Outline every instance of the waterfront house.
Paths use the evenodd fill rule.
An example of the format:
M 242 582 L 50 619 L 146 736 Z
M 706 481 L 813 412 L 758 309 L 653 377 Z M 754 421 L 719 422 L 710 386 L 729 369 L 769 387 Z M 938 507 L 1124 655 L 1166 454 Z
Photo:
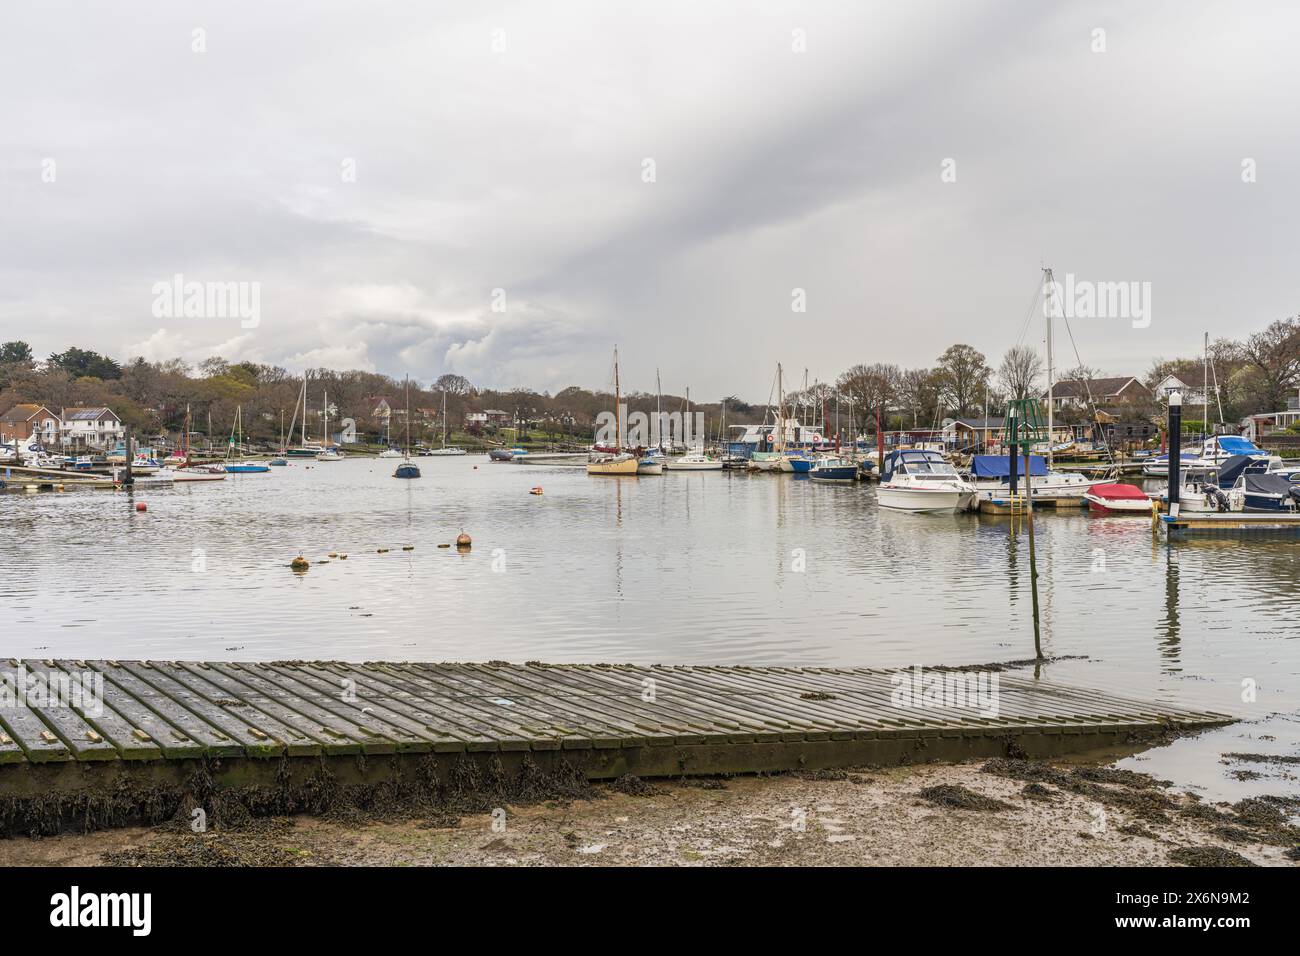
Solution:
M 38 441 L 43 447 L 52 447 L 57 443 L 60 423 L 59 417 L 42 404 L 25 403 L 14 406 L 0 416 L 0 444 L 11 444 L 15 441 Z
M 1286 430 L 1300 423 L 1300 391 L 1296 396 L 1288 398 L 1286 409 L 1275 412 L 1254 414 L 1241 419 L 1243 436 L 1253 441 L 1273 433 Z
M 126 431 L 119 417 L 109 407 L 74 407 L 64 409 L 61 417 L 60 442 L 68 450 L 89 449 L 104 450 L 114 447 L 126 438 Z
M 1169 395 L 1176 391 L 1181 394 L 1184 408 L 1205 404 L 1205 393 L 1203 388 L 1189 385 L 1173 374 L 1167 376 L 1158 383 L 1152 391 L 1156 398 L 1163 403 L 1167 403 Z
M 1091 379 L 1064 380 L 1053 383 L 1052 402 L 1055 412 L 1069 408 L 1087 408 L 1089 401 L 1098 406 L 1108 406 L 1149 399 L 1152 392 L 1133 375 Z M 1042 400 L 1047 401 L 1045 392 Z
M 985 416 L 976 418 L 946 418 L 942 421 L 941 436 L 943 442 L 950 447 L 962 448 L 999 440 L 1005 426 L 1005 417 Z
M 465 424 L 468 426 L 481 426 L 486 425 L 488 418 L 485 412 L 467 412 L 465 415 Z

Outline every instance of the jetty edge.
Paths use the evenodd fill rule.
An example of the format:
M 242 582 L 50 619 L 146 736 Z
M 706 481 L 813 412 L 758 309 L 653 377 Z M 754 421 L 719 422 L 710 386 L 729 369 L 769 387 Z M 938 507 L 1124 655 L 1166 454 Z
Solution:
M 338 793 L 424 806 L 453 800 L 515 799 L 601 779 L 784 772 L 1009 756 L 1046 758 L 1125 746 L 1234 722 L 1228 714 L 1184 709 L 1062 684 L 998 674 L 996 714 L 965 706 L 899 706 L 895 692 L 902 669 L 688 665 L 447 663 L 304 661 L 261 662 L 48 660 L 10 662 L 53 679 L 102 679 L 102 698 L 94 708 L 8 700 L 0 710 L 0 836 L 168 820 L 184 807 L 236 801 L 254 815 L 323 811 Z

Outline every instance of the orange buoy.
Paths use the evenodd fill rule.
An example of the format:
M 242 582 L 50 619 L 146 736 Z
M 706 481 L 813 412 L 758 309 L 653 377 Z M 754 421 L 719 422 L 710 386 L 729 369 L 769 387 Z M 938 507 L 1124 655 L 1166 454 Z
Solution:
M 300 554 L 290 562 L 290 568 L 296 572 L 304 572 L 308 570 L 310 566 L 310 562 L 305 557 Z
M 147 506 L 145 502 L 141 501 L 136 503 L 135 508 L 136 512 L 147 512 Z
M 535 495 L 543 495 L 543 488 L 540 486 L 535 486 L 530 489 L 530 494 Z
M 463 532 L 458 535 L 455 543 L 458 549 L 469 549 L 472 545 L 472 538 L 467 534 Z

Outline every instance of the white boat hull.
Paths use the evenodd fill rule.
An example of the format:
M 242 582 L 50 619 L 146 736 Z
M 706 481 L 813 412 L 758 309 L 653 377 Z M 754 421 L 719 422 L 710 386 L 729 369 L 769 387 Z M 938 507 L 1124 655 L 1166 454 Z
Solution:
M 969 509 L 975 493 L 952 488 L 893 487 L 886 484 L 878 486 L 877 495 L 880 507 L 916 513 L 951 513 Z
M 671 471 L 718 471 L 723 470 L 724 464 L 720 461 L 710 461 L 696 462 L 674 461 L 670 460 L 664 463 L 663 467 Z

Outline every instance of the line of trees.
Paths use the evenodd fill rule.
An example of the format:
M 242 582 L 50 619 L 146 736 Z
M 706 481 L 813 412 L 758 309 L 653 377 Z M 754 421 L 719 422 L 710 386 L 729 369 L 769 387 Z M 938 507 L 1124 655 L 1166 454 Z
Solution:
M 257 441 L 278 438 L 282 410 L 287 421 L 296 403 L 302 379 L 277 366 L 210 358 L 193 366 L 179 359 L 153 363 L 138 357 L 123 363 L 90 350 L 72 347 L 38 362 L 26 342 L 0 343 L 0 412 L 20 402 L 37 402 L 53 408 L 108 405 L 139 435 L 179 431 L 190 406 L 195 429 L 224 436 L 241 405 L 246 435 Z M 873 430 L 876 410 L 882 408 L 887 428 L 936 428 L 943 418 L 1000 414 L 1009 398 L 1041 397 L 1045 388 L 1045 364 L 1032 348 L 1021 346 L 1007 350 L 995 367 L 978 349 L 960 342 L 945 349 L 930 367 L 907 369 L 888 363 L 854 364 L 834 380 L 786 395 L 787 406 L 811 421 L 820 408 L 833 429 L 837 415 L 842 431 Z M 421 435 L 416 423 L 441 428 L 442 395 L 446 393 L 449 427 L 461 431 L 466 412 L 494 409 L 542 431 L 588 439 L 598 413 L 612 409 L 612 393 L 572 386 L 553 394 L 523 387 L 505 390 L 478 388 L 461 375 L 447 374 L 425 385 L 412 379 L 413 439 L 433 438 L 433 427 Z M 1231 424 L 1247 414 L 1280 410 L 1300 387 L 1300 316 L 1279 320 L 1242 340 L 1220 339 L 1209 348 L 1219 385 L 1218 401 L 1210 400 L 1214 419 L 1221 401 L 1225 421 Z M 373 412 L 380 397 L 398 411 L 405 406 L 404 381 L 378 373 L 316 369 L 309 371 L 309 434 L 319 434 L 320 410 L 327 392 L 333 420 L 353 418 L 360 434 L 380 438 Z M 718 435 L 723 404 L 729 424 L 760 422 L 768 407 L 729 396 L 714 402 L 692 402 L 692 410 L 704 412 L 710 437 Z M 1151 390 L 1171 373 L 1198 389 L 1202 380 L 1202 357 L 1156 359 L 1141 380 Z M 1131 420 L 1162 416 L 1161 406 L 1153 394 L 1131 398 L 1119 412 Z M 632 410 L 654 412 L 656 395 L 634 391 L 623 397 Z M 1095 369 L 1083 367 L 1056 371 L 1056 381 L 1101 377 Z M 683 410 L 684 397 L 665 393 L 661 400 L 664 411 Z M 1065 409 L 1057 416 L 1062 422 L 1085 421 L 1089 410 Z

